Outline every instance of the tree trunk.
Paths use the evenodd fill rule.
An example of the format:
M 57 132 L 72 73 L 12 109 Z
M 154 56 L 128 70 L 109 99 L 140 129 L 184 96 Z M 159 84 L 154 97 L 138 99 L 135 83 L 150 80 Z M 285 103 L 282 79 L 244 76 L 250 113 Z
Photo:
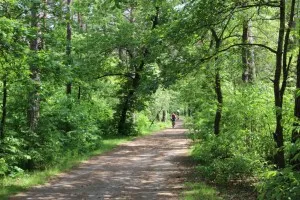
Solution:
M 77 98 L 80 102 L 81 96 L 81 87 L 79 85 L 78 90 Z
M 80 12 L 78 12 L 77 15 L 77 22 L 80 28 L 79 29 L 81 33 L 83 30 L 83 23 L 82 18 Z M 81 95 L 81 90 L 82 90 L 80 85 L 79 84 L 78 89 L 77 98 L 80 103 Z M 71 87 L 70 85 L 68 90 L 68 85 L 67 88 L 67 95 L 69 91 L 71 94 Z M 71 33 L 70 34 L 70 41 L 71 39 Z M 71 27 L 69 28 L 71 29 Z M 69 31 L 71 32 L 71 30 Z M 79 3 L 79 0 L 78 1 Z M 71 41 L 70 42 L 71 44 Z
M 43 7 L 44 5 L 43 10 L 44 10 L 43 13 L 42 19 L 43 27 L 42 25 L 43 29 L 41 31 L 40 45 L 40 49 L 46 49 L 45 41 L 44 39 L 44 35 L 41 35 L 45 32 L 43 31 L 47 31 L 46 28 L 47 12 L 46 13 L 48 0 L 43 0 Z
M 221 87 L 220 68 L 217 62 L 218 62 L 218 56 L 216 56 L 215 59 L 215 90 L 217 98 L 217 107 L 215 116 L 214 127 L 214 133 L 215 135 L 219 135 L 220 133 L 220 127 L 222 115 L 223 99 L 222 91 Z M 215 41 L 215 48 L 217 52 L 220 47 L 222 41 L 221 40 L 218 36 L 216 32 L 212 29 L 212 34 Z
M 32 88 L 28 98 L 29 104 L 27 112 L 28 123 L 29 129 L 34 132 L 38 124 L 39 115 L 40 111 L 40 99 L 39 95 L 40 85 L 40 75 L 39 68 L 37 65 L 38 61 L 32 61 L 34 62 L 30 64 L 30 73 L 31 71 L 30 79 L 31 77 L 33 87 Z M 31 27 L 35 29 L 39 29 L 38 22 L 38 10 L 39 4 L 37 3 L 33 3 L 31 10 Z M 36 32 L 35 38 L 30 41 L 30 48 L 33 53 L 33 54 L 37 54 L 37 52 L 39 49 L 39 43 L 38 32 Z
M 242 80 L 247 83 L 248 82 L 253 82 L 255 79 L 255 65 L 254 54 L 254 50 L 253 48 L 248 46 L 244 46 L 242 49 L 242 59 L 243 69 Z M 242 40 L 243 44 L 253 44 L 253 37 L 251 31 L 251 20 L 244 20 L 243 27 L 243 31 Z
M 222 114 L 223 99 L 221 87 L 221 82 L 219 70 L 219 68 L 218 66 L 216 70 L 215 81 L 215 90 L 217 97 L 217 101 L 218 101 L 216 113 L 215 117 L 214 128 L 214 133 L 215 135 L 219 135 L 220 133 L 220 126 Z
M 2 115 L 0 127 L 0 136 L 1 140 L 3 140 L 5 136 L 5 132 L 6 116 L 7 112 L 6 108 L 7 102 L 7 81 L 6 74 L 3 79 L 3 90 L 2 107 Z
M 281 123 L 282 117 L 282 95 L 280 91 L 280 82 L 282 67 L 282 55 L 285 30 L 285 2 L 284 0 L 280 0 L 280 26 L 278 40 L 276 58 L 276 66 L 274 78 L 274 96 L 275 100 L 276 120 L 276 127 L 274 135 L 274 139 L 276 143 L 278 150 L 275 156 L 275 164 L 276 162 L 278 168 L 284 168 L 285 166 L 284 152 L 282 146 L 283 148 L 284 143 L 283 134 L 283 128 Z
M 167 111 L 163 110 L 162 117 L 161 121 L 164 122 L 166 122 L 166 112 Z
M 276 114 L 276 127 L 274 135 L 274 139 L 276 143 L 277 151 L 275 155 L 275 162 L 278 168 L 285 168 L 284 143 L 283 131 L 282 120 L 282 113 L 283 99 L 286 86 L 286 82 L 288 77 L 289 68 L 291 63 L 292 57 L 289 59 L 289 63 L 287 65 L 287 56 L 289 43 L 290 37 L 289 39 L 291 29 L 293 25 L 295 6 L 295 0 L 291 1 L 289 17 L 288 26 L 285 32 L 286 18 L 285 20 L 286 12 L 286 6 L 285 0 L 280 0 L 280 24 L 278 38 L 276 57 L 276 66 L 274 78 L 274 94 Z M 280 87 L 280 81 L 282 78 L 282 83 Z M 281 74 L 283 71 L 283 77 Z
M 121 135 L 128 135 L 129 133 L 126 126 L 127 114 L 127 113 L 130 108 L 130 101 L 132 98 L 134 94 L 134 92 L 135 91 L 131 90 L 126 97 L 125 101 L 122 105 L 121 115 L 118 123 L 118 134 Z
M 121 116 L 118 125 L 118 134 L 121 135 L 128 135 L 130 130 L 126 130 L 129 129 L 130 129 L 130 127 L 126 127 L 127 121 L 127 112 L 130 110 L 134 109 L 134 105 L 136 98 L 136 92 L 138 88 L 140 85 L 141 80 L 140 73 L 143 70 L 144 66 L 144 62 L 142 61 L 140 65 L 141 66 L 135 67 L 135 77 L 131 80 L 132 82 L 130 87 L 131 87 L 128 94 L 125 98 L 125 100 L 122 106 Z
M 67 68 L 71 68 L 72 63 L 71 52 L 72 45 L 71 41 L 72 37 L 71 20 L 71 13 L 70 8 L 71 0 L 67 0 L 67 12 L 66 14 L 67 26 L 66 30 L 67 34 L 66 38 L 67 42 L 66 47 L 66 64 Z M 67 95 L 71 94 L 72 90 L 72 84 L 70 80 L 69 81 L 66 86 L 66 93 Z

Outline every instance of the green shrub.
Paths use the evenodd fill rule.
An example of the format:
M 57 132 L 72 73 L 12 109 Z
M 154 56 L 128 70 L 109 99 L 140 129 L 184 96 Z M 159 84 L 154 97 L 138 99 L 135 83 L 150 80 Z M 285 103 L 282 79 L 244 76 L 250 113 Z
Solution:
M 274 200 L 296 200 L 300 199 L 300 173 L 298 172 L 293 171 L 288 168 L 283 169 L 285 170 L 279 171 L 269 171 L 263 174 L 260 180 L 260 182 L 257 186 L 259 193 L 259 198 L 257 199 L 265 200 L 263 199 Z
M 242 179 L 253 176 L 258 170 L 262 167 L 263 163 L 258 155 L 256 155 L 250 152 L 246 153 L 237 147 L 234 142 L 223 136 L 217 137 L 211 136 L 211 139 L 203 141 L 196 145 L 193 151 L 193 155 L 195 159 L 199 161 L 200 165 L 196 168 L 203 174 L 203 176 L 212 181 L 216 181 L 218 183 L 225 183 L 229 181 L 238 179 Z
M 255 163 L 253 163 L 252 159 L 241 155 L 237 156 L 231 157 L 230 158 L 220 159 L 215 159 L 208 165 L 198 166 L 198 169 L 210 180 L 214 181 L 218 183 L 225 183 L 233 180 L 243 180 L 248 178 L 246 177 L 250 177 L 253 176 L 254 171 L 257 167 Z
M 8 165 L 3 158 L 0 158 L 0 178 L 5 175 L 8 170 Z
M 77 102 L 77 100 L 59 93 L 53 96 L 46 101 L 41 101 L 41 111 L 39 119 L 39 124 L 37 128 L 34 132 L 24 128 L 24 123 L 13 128 L 11 124 L 20 121 L 16 119 L 9 119 L 8 123 L 6 136 L 0 147 L 0 157 L 3 158 L 9 167 L 0 171 L 8 175 L 17 176 L 24 170 L 44 169 L 50 166 L 62 163 L 67 151 L 69 156 L 84 155 L 99 148 L 102 144 L 102 137 L 105 132 L 110 135 L 110 125 L 112 117 L 112 108 L 106 101 L 101 99 Z
M 138 133 L 142 133 L 144 131 L 149 127 L 150 123 L 149 119 L 145 113 L 143 112 L 141 112 L 137 114 L 136 125 L 136 126 Z

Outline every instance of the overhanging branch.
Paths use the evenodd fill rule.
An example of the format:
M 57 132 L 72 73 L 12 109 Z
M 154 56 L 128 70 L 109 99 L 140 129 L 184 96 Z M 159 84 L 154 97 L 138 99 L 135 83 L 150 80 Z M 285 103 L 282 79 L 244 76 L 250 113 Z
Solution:
M 224 52 L 234 47 L 243 46 L 257 46 L 262 47 L 270 51 L 271 52 L 276 54 L 276 50 L 272 49 L 272 48 L 267 46 L 263 44 L 255 44 L 257 43 L 250 44 L 246 44 L 240 43 L 242 44 L 234 44 L 220 50 L 216 52 L 212 55 L 204 58 L 201 58 L 200 61 L 201 63 L 211 59 L 220 53 Z
M 134 79 L 134 78 L 133 74 L 129 73 L 124 74 L 122 73 L 109 73 L 105 74 L 94 79 L 100 79 L 105 77 L 114 76 L 122 76 L 128 78 Z
M 275 50 L 270 47 L 266 46 L 267 45 L 257 43 L 249 44 L 239 43 L 241 44 L 234 44 L 227 47 L 217 52 L 217 53 L 229 50 L 230 49 L 237 46 L 258 46 L 266 49 L 270 51 L 271 52 L 276 54 L 276 50 Z

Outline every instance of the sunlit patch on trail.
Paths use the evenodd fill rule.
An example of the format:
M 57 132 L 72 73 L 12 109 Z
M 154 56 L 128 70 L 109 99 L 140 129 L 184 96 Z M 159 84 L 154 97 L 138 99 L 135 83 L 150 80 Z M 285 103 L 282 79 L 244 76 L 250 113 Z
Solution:
M 23 199 L 48 199 L 58 200 L 81 199 L 171 199 L 178 199 L 179 195 L 183 188 L 185 178 L 184 174 L 188 171 L 184 163 L 188 156 L 188 147 L 190 142 L 186 137 L 185 130 L 179 120 L 175 128 L 170 128 L 160 132 L 124 144 L 110 152 L 100 156 L 95 157 L 83 163 L 75 169 L 67 173 L 62 174 L 51 182 L 43 186 L 37 187 L 11 198 L 12 200 Z

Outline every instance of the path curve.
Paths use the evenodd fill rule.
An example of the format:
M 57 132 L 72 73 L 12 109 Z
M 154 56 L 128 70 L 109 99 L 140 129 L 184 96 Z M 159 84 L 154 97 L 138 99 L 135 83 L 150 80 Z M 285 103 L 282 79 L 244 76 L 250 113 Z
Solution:
M 123 200 L 134 199 L 138 200 L 145 199 L 149 200 L 154 199 L 159 199 L 163 200 L 170 199 L 179 199 L 189 170 L 188 159 L 188 147 L 190 142 L 186 137 L 186 130 L 182 128 L 180 121 L 174 129 L 168 129 L 121 145 L 112 151 L 107 153 L 93 158 L 80 164 L 77 168 L 67 173 L 60 174 L 57 178 L 42 186 L 38 186 L 10 198 L 12 200 L 27 200 L 31 199 L 38 200 L 67 200 L 104 199 L 102 200 L 110 199 Z

